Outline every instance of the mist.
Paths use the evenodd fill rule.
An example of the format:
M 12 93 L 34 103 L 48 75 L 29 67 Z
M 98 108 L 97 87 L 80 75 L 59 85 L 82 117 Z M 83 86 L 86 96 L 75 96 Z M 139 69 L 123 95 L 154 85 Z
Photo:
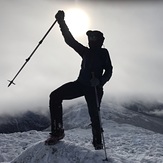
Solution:
M 124 1 L 108 2 L 104 1 L 96 2 L 86 1 L 82 2 L 78 1 L 63 2 L 53 1 L 46 1 L 40 0 L 33 1 L 17 0 L 13 2 L 5 1 L 1 1 L 0 10 L 1 27 L 0 34 L 0 77 L 0 88 L 1 92 L 0 97 L 0 113 L 13 113 L 26 110 L 33 110 L 38 109 L 48 110 L 49 102 L 49 95 L 54 89 L 67 82 L 76 80 L 80 69 L 81 59 L 75 51 L 66 45 L 57 23 L 42 44 L 20 74 L 15 81 L 16 85 L 13 85 L 7 88 L 7 80 L 11 80 L 20 68 L 49 28 L 55 20 L 54 15 L 60 9 L 65 10 L 71 7 L 80 7 L 88 14 L 91 21 L 89 29 L 96 29 L 100 30 L 104 33 L 105 39 L 104 45 L 109 51 L 113 66 L 113 75 L 110 81 L 104 87 L 105 93 L 103 101 L 122 100 L 138 99 L 149 100 L 155 100 L 163 102 L 163 90 L 162 85 L 163 81 L 163 77 L 161 72 L 163 68 L 163 57 L 162 53 L 163 49 L 162 45 L 163 39 L 162 31 L 163 27 L 162 17 L 163 13 L 163 2 L 157 1 L 132 2 Z M 85 100 L 83 98 L 63 102 L 65 106 Z M 87 36 L 75 37 L 82 44 L 87 45 Z

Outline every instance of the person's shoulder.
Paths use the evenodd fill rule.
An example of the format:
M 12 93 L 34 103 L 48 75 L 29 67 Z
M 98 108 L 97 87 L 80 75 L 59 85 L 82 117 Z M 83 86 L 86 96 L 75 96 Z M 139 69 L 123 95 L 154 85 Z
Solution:
M 102 51 L 104 55 L 108 55 L 109 53 L 108 49 L 104 48 L 101 48 Z

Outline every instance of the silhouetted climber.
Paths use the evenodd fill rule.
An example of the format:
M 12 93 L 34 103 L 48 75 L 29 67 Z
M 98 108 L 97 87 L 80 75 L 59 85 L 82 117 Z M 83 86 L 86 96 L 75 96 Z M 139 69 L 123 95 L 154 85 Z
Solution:
M 66 24 L 64 20 L 64 11 L 59 11 L 55 16 L 60 27 L 63 36 L 66 43 L 78 53 L 82 59 L 81 69 L 77 80 L 65 84 L 53 91 L 50 95 L 50 103 L 51 126 L 51 130 L 50 137 L 44 142 L 49 145 L 54 144 L 59 140 L 64 138 L 64 134 L 62 114 L 62 101 L 76 98 L 84 96 L 87 103 L 89 113 L 91 122 L 93 138 L 93 144 L 96 149 L 102 149 L 103 147 L 101 136 L 101 132 L 100 121 L 97 107 L 94 87 L 96 86 L 97 90 L 98 97 L 100 104 L 103 94 L 103 87 L 106 82 L 111 78 L 112 74 L 112 66 L 109 54 L 106 48 L 102 48 L 104 40 L 103 33 L 97 30 L 93 31 L 89 30 L 86 34 L 88 36 L 88 40 L 89 48 L 84 46 L 74 39 Z M 94 77 L 92 79 L 92 72 L 94 73 Z

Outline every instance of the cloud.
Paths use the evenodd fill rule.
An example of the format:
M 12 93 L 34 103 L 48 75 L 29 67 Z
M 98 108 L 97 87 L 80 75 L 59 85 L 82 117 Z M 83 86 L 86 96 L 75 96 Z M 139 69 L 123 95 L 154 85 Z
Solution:
M 163 68 L 162 59 L 163 61 L 162 52 L 162 27 L 163 25 L 161 16 L 163 13 L 163 3 L 137 3 L 132 5 L 132 3 L 104 3 L 80 2 L 72 3 L 52 1 L 36 1 L 34 2 L 17 0 L 12 3 L 4 1 L 0 7 L 0 17 L 2 21 L 0 36 L 0 54 L 1 58 L 0 63 L 0 69 L 1 83 L 0 88 L 1 92 L 0 99 L 0 112 L 7 111 L 11 111 L 37 107 L 48 108 L 48 100 L 50 92 L 66 82 L 76 80 L 80 69 L 81 59 L 73 50 L 65 44 L 57 24 L 50 33 L 15 81 L 17 85 L 7 88 L 7 80 L 12 78 L 23 64 L 46 32 L 54 21 L 54 14 L 60 9 L 66 10 L 69 6 L 79 6 L 87 12 L 91 20 L 90 29 L 99 29 L 105 34 L 105 47 L 109 49 L 114 68 L 113 76 L 109 83 L 105 86 L 105 94 L 110 96 L 113 95 L 116 97 L 128 95 L 149 96 L 162 100 L 163 88 L 162 89 L 163 78 L 161 74 Z M 87 46 L 86 35 L 76 39 L 80 42 Z M 103 97 L 107 98 L 108 96 Z

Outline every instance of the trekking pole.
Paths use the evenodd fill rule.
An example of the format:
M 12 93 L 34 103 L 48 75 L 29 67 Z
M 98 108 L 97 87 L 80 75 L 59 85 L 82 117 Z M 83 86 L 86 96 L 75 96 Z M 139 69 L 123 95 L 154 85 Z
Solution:
M 97 88 L 98 87 L 94 86 L 95 93 L 96 103 L 98 111 L 99 121 L 100 122 L 101 134 L 103 142 L 105 155 L 105 159 L 102 161 L 108 161 L 106 149 L 104 135 L 103 133 L 104 131 L 102 127 L 101 117 L 100 110 L 100 106 L 98 97 Z M 95 75 L 93 71 L 92 74 L 92 78 L 95 78 Z
M 9 82 L 8 88 L 11 84 L 13 84 L 15 85 L 14 81 L 15 79 L 24 67 L 31 58 L 35 52 L 42 43 L 48 34 L 56 23 L 57 21 L 56 19 L 54 22 L 43 37 L 39 42 L 38 44 L 30 55 L 25 61 L 25 62 L 18 72 L 17 73 L 12 80 L 8 80 Z

